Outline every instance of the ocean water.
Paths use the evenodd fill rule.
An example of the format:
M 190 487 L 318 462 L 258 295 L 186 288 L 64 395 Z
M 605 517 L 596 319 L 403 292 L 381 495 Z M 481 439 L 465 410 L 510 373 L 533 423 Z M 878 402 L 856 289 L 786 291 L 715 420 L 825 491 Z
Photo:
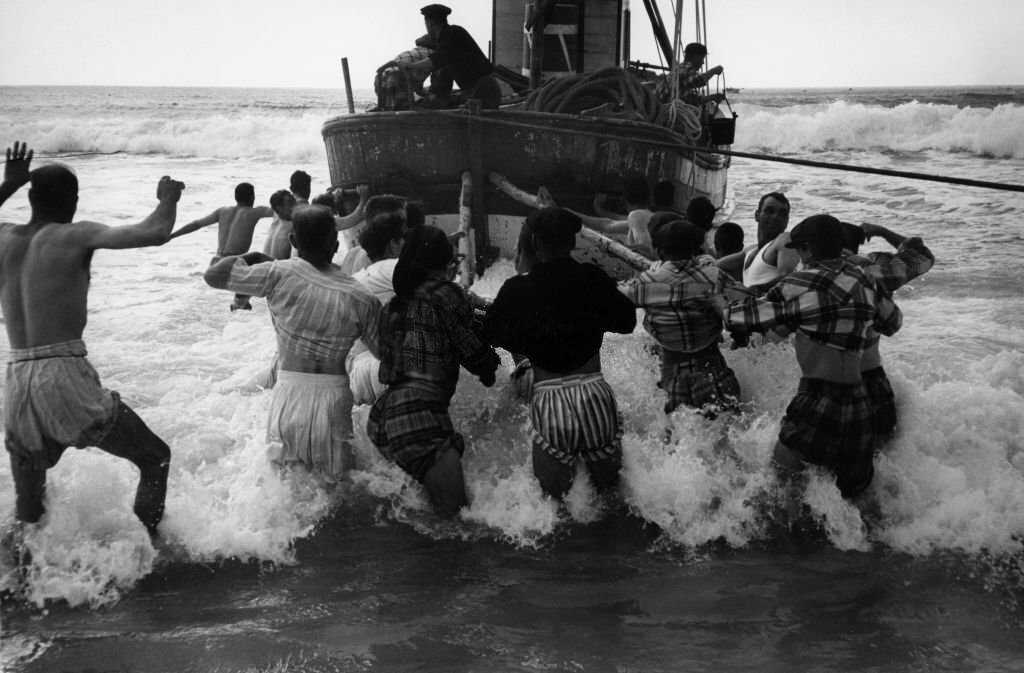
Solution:
M 792 199 L 792 223 L 818 211 L 923 237 L 938 258 L 934 270 L 897 292 L 905 327 L 881 347 L 899 402 L 900 426 L 881 458 L 862 513 L 815 472 L 804 496 L 816 530 L 787 533 L 773 518 L 778 489 L 768 465 L 780 418 L 799 378 L 795 358 L 786 344 L 725 353 L 740 380 L 745 408 L 740 417 L 708 421 L 684 410 L 665 418 L 644 331 L 606 338 L 602 360 L 625 417 L 622 502 L 599 501 L 583 477 L 561 507 L 542 497 L 530 473 L 525 411 L 507 389 L 507 371 L 490 390 L 464 375 L 451 413 L 470 444 L 464 460 L 472 504 L 455 523 L 433 518 L 421 490 L 359 435 L 358 465 L 349 482 L 332 491 L 268 465 L 263 434 L 270 395 L 247 384 L 271 362 L 275 342 L 264 302 L 249 313 L 228 313 L 229 294 L 208 289 L 200 277 L 217 242 L 212 227 L 158 248 L 96 253 L 85 341 L 98 373 L 173 447 L 163 544 L 156 550 L 130 511 L 135 468 L 95 450 L 69 450 L 49 475 L 48 516 L 27 540 L 33 559 L 23 579 L 0 559 L 0 665 L 10 671 L 1013 671 L 1024 670 L 1024 549 L 1024 194 L 736 158 L 730 171 L 734 220 L 754 237 L 753 213 L 760 193 L 781 189 Z M 235 183 L 253 181 L 261 204 L 299 167 L 312 173 L 314 193 L 330 185 L 319 126 L 346 108 L 341 90 L 0 87 L 0 144 L 24 140 L 37 150 L 37 163 L 61 160 L 75 168 L 82 183 L 78 217 L 119 225 L 140 220 L 153 208 L 155 184 L 166 173 L 186 182 L 179 224 L 231 203 Z M 738 115 L 736 151 L 1024 185 L 1024 87 L 979 89 L 745 90 L 731 97 Z M 13 489 L 7 461 L 0 461 L 0 528 L 13 521 Z M 492 295 L 512 270 L 501 261 L 478 282 L 478 292 Z M 29 208 L 23 191 L 4 204 L 0 220 L 26 221 Z M 357 108 L 369 105 L 368 92 L 357 92 Z M 356 427 L 364 426 L 366 408 L 356 409 Z

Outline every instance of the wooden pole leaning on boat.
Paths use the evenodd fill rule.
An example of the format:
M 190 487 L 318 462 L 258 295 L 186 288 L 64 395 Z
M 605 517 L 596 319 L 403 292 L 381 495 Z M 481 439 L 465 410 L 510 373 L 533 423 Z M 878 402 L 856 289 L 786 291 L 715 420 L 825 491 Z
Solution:
M 652 261 L 622 244 L 584 226 L 578 235 L 589 242 L 595 247 L 611 255 L 620 259 L 629 266 L 637 270 L 645 270 L 649 268 Z M 529 193 L 517 187 L 500 174 L 495 172 L 489 172 L 489 181 L 500 191 L 517 201 L 533 208 L 539 208 L 555 204 L 542 201 L 540 197 Z
M 458 241 L 458 250 L 463 256 L 460 266 L 460 283 L 465 287 L 471 286 L 474 280 L 475 250 L 474 234 L 472 223 L 473 180 L 470 171 L 463 171 L 461 178 L 461 185 L 459 216 L 459 232 L 463 234 Z
M 346 91 L 348 110 L 351 115 L 355 113 L 353 94 L 351 83 L 347 57 L 342 57 L 341 60 Z
M 476 265 L 480 261 L 476 255 L 487 255 L 490 244 L 484 189 L 486 180 L 483 164 L 482 117 L 482 108 L 480 99 L 470 99 L 467 103 L 468 160 L 469 164 L 468 168 L 472 179 L 471 201 L 472 229 L 474 236 L 471 248 L 473 252 L 470 263 Z

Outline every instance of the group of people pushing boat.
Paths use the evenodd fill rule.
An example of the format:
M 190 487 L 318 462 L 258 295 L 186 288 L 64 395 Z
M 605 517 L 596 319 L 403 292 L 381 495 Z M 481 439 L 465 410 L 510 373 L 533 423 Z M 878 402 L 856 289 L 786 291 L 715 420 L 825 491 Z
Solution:
M 493 386 L 504 348 L 516 363 L 511 379 L 528 401 L 534 474 L 545 494 L 559 498 L 569 490 L 581 460 L 599 490 L 615 489 L 622 463 L 622 424 L 613 390 L 600 372 L 603 334 L 634 332 L 638 307 L 644 309 L 644 326 L 658 345 L 665 412 L 688 408 L 711 418 L 737 412 L 743 392 L 720 350 L 726 332 L 741 346 L 756 332 L 793 340 L 801 375 L 799 386 L 782 419 L 773 461 L 788 480 L 810 463 L 831 470 L 844 497 L 857 497 L 871 482 L 873 455 L 896 427 L 896 405 L 879 356 L 879 337 L 897 332 L 902 318 L 891 292 L 931 268 L 935 259 L 919 238 L 905 238 L 877 225 L 853 226 L 826 214 L 811 215 L 788 232 L 789 202 L 781 192 L 766 194 L 757 206 L 758 244 L 732 257 L 708 254 L 709 230 L 680 213 L 648 211 L 642 221 L 655 259 L 633 278 L 618 283 L 598 267 L 572 257 L 584 217 L 550 204 L 526 217 L 517 242 L 516 275 L 506 280 L 492 300 L 482 299 L 454 282 L 460 260 L 450 235 L 428 224 L 415 202 L 397 195 L 372 195 L 359 190 L 360 246 L 335 265 L 340 230 L 351 222 L 327 205 L 294 205 L 287 223 L 293 254 L 278 260 L 265 253 L 222 249 L 203 275 L 208 284 L 244 297 L 265 297 L 278 342 L 267 434 L 271 460 L 336 481 L 354 467 L 352 418 L 354 403 L 371 403 L 366 432 L 381 454 L 421 482 L 437 512 L 452 516 L 468 503 L 460 458 L 466 445 L 447 411 L 462 368 Z M 77 177 L 60 163 L 29 170 L 32 154 L 24 145 L 8 148 L 0 204 L 27 182 L 32 213 L 28 224 L 0 226 L 0 294 L 11 348 L 5 404 L 6 441 L 15 482 L 18 521 L 35 522 L 42 516 L 46 474 L 68 446 L 96 446 L 135 463 L 142 471 L 134 510 L 153 535 L 162 517 L 171 451 L 115 393 L 102 387 L 82 343 L 92 250 L 161 245 L 196 223 L 172 231 L 184 184 L 166 177 L 158 183 L 156 210 L 138 224 L 118 227 L 72 221 L 79 197 Z M 240 221 L 252 236 L 245 211 L 218 209 L 212 219 L 228 230 Z M 880 235 L 897 250 L 860 256 L 859 244 Z M 733 279 L 737 257 L 744 282 Z

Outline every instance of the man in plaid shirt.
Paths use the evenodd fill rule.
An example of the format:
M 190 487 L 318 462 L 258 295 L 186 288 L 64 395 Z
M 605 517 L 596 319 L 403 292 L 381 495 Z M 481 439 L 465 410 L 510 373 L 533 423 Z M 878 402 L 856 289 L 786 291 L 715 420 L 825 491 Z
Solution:
M 880 225 L 865 223 L 859 227 L 843 222 L 846 259 L 863 268 L 882 288 L 891 293 L 931 269 L 935 260 L 934 256 L 919 237 L 906 238 Z M 879 339 L 876 338 L 865 352 L 862 362 L 862 378 L 873 406 L 876 430 L 880 438 L 887 439 L 894 433 L 897 420 L 894 392 L 882 365 L 879 347 Z M 878 252 L 859 255 L 859 245 L 874 236 L 880 236 L 896 249 L 896 253 Z
M 707 416 L 713 418 L 717 411 L 736 407 L 740 390 L 735 375 L 725 362 L 718 345 L 722 338 L 722 308 L 729 301 L 739 301 L 752 295 L 708 257 L 702 254 L 705 234 L 703 227 L 681 219 L 659 225 L 652 232 L 652 239 L 661 260 L 634 278 L 619 285 L 619 290 L 638 307 L 645 309 L 644 327 L 661 346 L 662 370 L 660 385 L 669 396 L 664 409 L 668 414 L 682 404 L 699 409 Z
M 792 232 L 787 246 L 799 252 L 803 269 L 786 276 L 761 299 L 751 299 L 728 306 L 725 322 L 728 329 L 740 332 L 763 331 L 781 326 L 795 332 L 795 351 L 802 375 L 796 395 L 785 410 L 774 455 L 776 463 L 785 472 L 797 472 L 804 462 L 825 466 L 835 474 L 842 496 L 852 498 L 867 488 L 873 476 L 873 454 L 877 439 L 871 403 L 861 377 L 863 355 L 878 333 L 892 335 L 901 327 L 902 314 L 891 298 L 862 268 L 842 258 L 842 225 L 830 215 L 816 215 L 802 221 Z

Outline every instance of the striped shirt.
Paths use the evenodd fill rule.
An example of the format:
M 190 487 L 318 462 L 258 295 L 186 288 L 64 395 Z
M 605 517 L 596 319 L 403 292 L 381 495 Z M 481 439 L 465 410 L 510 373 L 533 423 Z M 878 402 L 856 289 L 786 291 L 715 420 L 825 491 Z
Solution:
M 698 351 L 720 340 L 723 326 L 722 317 L 712 300 L 716 297 L 724 297 L 722 304 L 747 298 L 751 294 L 728 274 L 721 270 L 707 257 L 703 256 L 696 259 L 659 261 L 632 279 L 619 284 L 620 291 L 638 307 L 645 309 L 644 327 L 665 349 L 688 353 Z
M 382 383 L 393 384 L 413 379 L 433 382 L 445 389 L 449 395 L 454 393 L 461 365 L 475 375 L 493 373 L 500 362 L 497 353 L 472 330 L 473 312 L 463 288 L 450 281 L 427 280 L 416 289 L 411 299 L 393 298 L 386 307 L 380 334 L 381 350 L 380 379 Z
M 762 332 L 779 325 L 801 332 L 814 341 L 838 350 L 865 351 L 877 338 L 877 334 L 892 335 L 901 327 L 902 314 L 887 292 L 879 289 L 874 280 L 859 267 L 841 258 L 807 263 L 802 270 L 793 272 L 779 281 L 764 297 L 731 304 L 727 310 L 725 320 L 727 327 Z
M 333 265 L 326 271 L 319 270 L 301 257 L 249 265 L 240 259 L 234 262 L 226 288 L 237 293 L 266 298 L 276 330 L 279 354 L 290 353 L 309 361 L 321 362 L 344 361 L 355 340 L 361 337 L 373 351 L 377 351 L 378 333 L 381 310 L 380 302 L 368 291 Z

